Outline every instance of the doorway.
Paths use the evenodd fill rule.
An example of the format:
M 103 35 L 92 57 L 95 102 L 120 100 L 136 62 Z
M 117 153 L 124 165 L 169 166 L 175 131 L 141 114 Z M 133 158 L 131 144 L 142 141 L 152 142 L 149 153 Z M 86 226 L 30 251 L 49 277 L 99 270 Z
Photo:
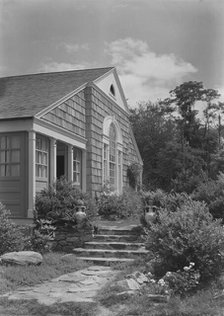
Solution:
M 57 179 L 58 179 L 63 176 L 67 177 L 67 150 L 68 152 L 67 147 L 64 143 L 58 142 L 57 145 Z

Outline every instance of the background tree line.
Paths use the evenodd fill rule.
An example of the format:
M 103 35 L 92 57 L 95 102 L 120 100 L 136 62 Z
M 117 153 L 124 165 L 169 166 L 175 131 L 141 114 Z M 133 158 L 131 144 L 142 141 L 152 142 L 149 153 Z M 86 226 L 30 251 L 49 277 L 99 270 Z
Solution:
M 201 183 L 207 181 L 216 179 L 219 173 L 224 171 L 224 148 L 223 135 L 222 116 L 224 112 L 224 103 L 218 101 L 220 95 L 217 90 L 211 89 L 205 89 L 202 82 L 190 81 L 182 84 L 171 90 L 169 98 L 160 101 L 156 103 L 140 103 L 138 107 L 131 110 L 131 121 L 135 137 L 142 157 L 144 162 L 143 183 L 145 189 L 153 189 L 160 188 L 166 191 L 186 192 L 191 193 Z M 203 110 L 199 112 L 196 108 L 197 103 Z

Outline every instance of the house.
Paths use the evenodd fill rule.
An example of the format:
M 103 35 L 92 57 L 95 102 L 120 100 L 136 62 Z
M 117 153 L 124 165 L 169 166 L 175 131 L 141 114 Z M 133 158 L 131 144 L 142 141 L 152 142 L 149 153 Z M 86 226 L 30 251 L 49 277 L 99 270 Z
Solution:
M 129 122 L 129 111 L 122 87 L 115 68 L 105 68 L 91 69 L 35 74 L 0 78 L 0 201 L 10 209 L 13 217 L 19 219 L 32 218 L 33 214 L 35 194 L 54 182 L 58 178 L 63 175 L 76 186 L 84 192 L 89 192 L 94 196 L 101 191 L 104 184 L 108 182 L 116 193 L 122 193 L 123 187 L 128 186 L 127 168 L 133 162 L 143 165 Z

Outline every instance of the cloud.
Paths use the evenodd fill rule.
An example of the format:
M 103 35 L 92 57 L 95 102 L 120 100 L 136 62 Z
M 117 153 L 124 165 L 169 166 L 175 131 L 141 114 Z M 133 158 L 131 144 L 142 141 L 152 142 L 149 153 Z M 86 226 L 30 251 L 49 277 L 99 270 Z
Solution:
M 157 54 L 151 50 L 147 43 L 141 40 L 135 40 L 131 38 L 126 38 L 124 39 L 120 39 L 106 44 L 105 53 L 109 55 L 113 64 L 117 67 L 120 77 L 123 86 L 130 105 L 133 106 L 140 101 L 149 101 L 147 100 L 155 101 L 160 98 L 164 98 L 168 96 L 169 91 L 181 82 L 190 75 L 198 71 L 192 64 L 185 61 L 172 54 Z
M 52 61 L 50 62 L 44 63 L 43 62 L 39 68 L 39 71 L 42 72 L 51 72 L 64 71 L 73 70 L 89 68 L 87 64 L 76 64 L 61 62 L 56 62 Z
M 69 44 L 65 43 L 64 45 L 66 52 L 71 53 L 76 53 L 80 51 L 81 50 L 89 50 L 89 46 L 88 43 L 78 44 Z

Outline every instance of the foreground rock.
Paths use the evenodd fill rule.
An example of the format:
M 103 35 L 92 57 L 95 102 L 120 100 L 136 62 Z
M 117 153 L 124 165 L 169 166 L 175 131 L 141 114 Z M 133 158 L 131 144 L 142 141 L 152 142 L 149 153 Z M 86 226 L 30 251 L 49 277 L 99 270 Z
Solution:
M 133 272 L 133 273 L 126 276 L 125 279 L 120 280 L 115 283 L 120 289 L 121 291 L 117 293 L 117 296 L 120 296 L 125 297 L 135 295 L 140 292 L 140 291 L 151 279 L 153 274 L 149 273 L 146 277 L 146 275 L 138 271 Z M 147 296 L 150 301 L 154 303 L 165 303 L 169 301 L 169 296 L 167 295 L 153 294 L 148 294 Z
M 107 282 L 112 280 L 116 276 L 119 271 L 113 271 L 110 267 L 100 266 L 91 266 L 91 267 L 71 273 L 63 275 L 57 278 L 39 285 L 32 287 L 24 287 L 13 292 L 2 295 L 0 297 L 6 297 L 10 300 L 30 300 L 35 299 L 41 304 L 50 305 L 55 303 L 72 302 L 93 302 L 95 297 L 100 289 L 105 286 Z
M 149 282 L 149 279 L 142 273 L 138 271 L 136 271 L 126 276 L 125 279 L 117 281 L 116 284 L 118 286 L 124 291 L 127 291 L 127 294 L 132 293 L 132 291 L 140 290 L 142 285 Z M 124 293 L 123 291 L 122 294 Z
M 7 253 L 1 256 L 0 259 L 2 264 L 6 264 L 21 265 L 39 265 L 42 263 L 43 259 L 42 255 L 39 253 L 32 251 L 21 251 L 17 252 L 13 252 Z

